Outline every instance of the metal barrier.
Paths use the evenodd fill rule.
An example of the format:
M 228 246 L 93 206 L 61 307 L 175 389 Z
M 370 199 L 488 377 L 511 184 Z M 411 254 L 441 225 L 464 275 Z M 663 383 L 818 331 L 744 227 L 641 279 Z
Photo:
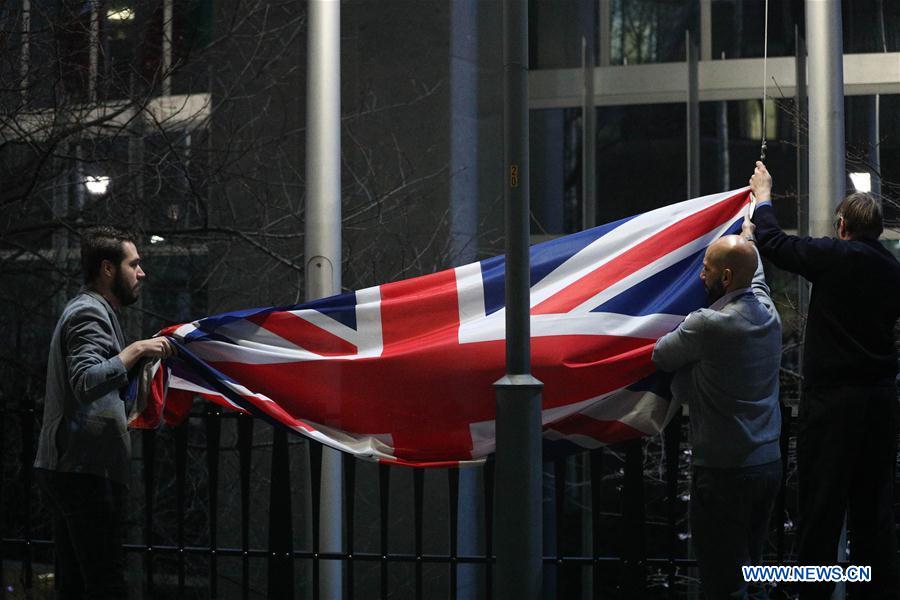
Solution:
M 318 566 L 325 560 L 341 560 L 345 566 L 347 596 L 387 598 L 392 593 L 389 566 L 406 565 L 412 572 L 411 598 L 434 597 L 425 590 L 425 570 L 436 563 L 447 566 L 446 596 L 457 598 L 459 591 L 458 575 L 463 565 L 481 565 L 480 597 L 492 597 L 493 464 L 483 467 L 484 552 L 473 555 L 459 553 L 457 510 L 460 502 L 460 475 L 458 469 L 446 469 L 446 553 L 425 551 L 424 532 L 426 528 L 425 471 L 412 469 L 412 552 L 391 552 L 391 474 L 396 467 L 365 465 L 377 471 L 377 506 L 360 507 L 356 501 L 360 467 L 355 460 L 345 460 L 345 506 L 346 540 L 344 553 L 317 552 L 320 445 L 276 432 L 272 434 L 267 516 L 268 544 L 258 543 L 262 533 L 253 529 L 253 506 L 261 503 L 250 484 L 260 478 L 254 467 L 254 419 L 207 404 L 204 411 L 192 414 L 189 423 L 170 430 L 139 432 L 135 462 L 142 472 L 131 484 L 142 492 L 144 508 L 132 531 L 140 529 L 139 543 L 129 538 L 126 548 L 131 558 L 140 557 L 143 567 L 141 586 L 146 597 L 272 597 L 277 598 L 318 597 Z M 555 544 L 545 545 L 545 578 L 559 598 L 569 597 L 572 572 L 590 582 L 581 586 L 581 594 L 600 598 L 616 587 L 616 598 L 677 598 L 687 589 L 677 581 L 695 563 L 685 550 L 688 540 L 680 527 L 686 518 L 684 459 L 687 451 L 682 437 L 686 419 L 680 414 L 652 444 L 661 444 L 661 460 L 652 465 L 659 478 L 647 486 L 645 440 L 635 440 L 589 452 L 589 466 L 576 484 L 590 483 L 589 507 L 579 507 L 583 518 L 574 528 L 590 535 L 590 549 L 579 552 L 566 551 L 572 540 L 562 530 L 572 499 L 567 497 L 566 459 L 550 463 L 545 505 L 553 506 Z M 11 536 L 1 530 L 0 572 L 13 565 L 19 572 L 18 581 L 0 587 L 0 598 L 12 597 L 17 587 L 34 588 L 36 560 L 48 568 L 52 543 L 46 525 L 35 535 L 36 503 L 31 470 L 37 426 L 34 407 L 25 404 L 0 410 L 0 447 L 6 452 L 11 432 L 18 431 L 19 477 L 13 485 L 4 477 L 0 482 L 0 503 L 19 514 L 0 523 L 18 522 L 23 525 Z M 776 561 L 783 562 L 786 556 L 785 514 L 786 492 L 783 487 L 773 521 Z M 308 458 L 305 481 L 299 482 L 291 470 L 289 442 L 305 447 Z M 379 564 L 379 587 L 358 590 L 362 565 Z M 237 452 L 237 482 L 220 476 L 221 452 Z M 377 542 L 360 535 L 359 512 L 379 520 Z M 648 490 L 662 493 L 663 516 L 648 523 Z M 188 465 L 206 468 L 198 490 L 189 493 Z M 787 461 L 791 412 L 784 408 L 782 451 Z M 238 485 L 235 505 L 223 506 L 219 488 Z M 615 494 L 604 494 L 604 485 L 620 487 L 618 515 L 603 506 L 616 503 Z M 189 571 L 205 572 L 205 586 L 189 586 Z M 225 510 L 230 524 L 224 532 L 234 544 L 222 544 L 223 527 L 218 516 Z M 254 578 L 255 567 L 264 561 L 267 572 L 265 584 Z M 232 586 L 226 593 L 218 588 L 221 577 L 227 576 Z M 205 461 L 190 462 L 191 450 L 205 454 Z M 304 490 L 301 510 L 291 493 Z M 188 516 L 189 509 L 205 516 L 206 522 Z M 311 543 L 296 543 L 300 529 Z M 308 571 L 298 587 L 297 568 Z M 209 568 L 188 567 L 203 558 Z M 227 427 L 228 443 L 223 448 L 223 425 Z M 648 544 L 648 531 L 653 528 L 654 541 Z M 233 568 L 220 569 L 224 560 Z M 367 548 L 355 547 L 361 539 Z

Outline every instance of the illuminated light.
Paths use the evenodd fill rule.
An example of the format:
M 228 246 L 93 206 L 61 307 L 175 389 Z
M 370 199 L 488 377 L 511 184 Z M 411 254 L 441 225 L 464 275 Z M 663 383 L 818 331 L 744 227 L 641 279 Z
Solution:
M 152 235 L 150 239 L 150 244 L 155 244 L 160 243 L 165 241 L 165 238 L 162 237 L 157 235 Z
M 859 172 L 857 173 L 850 173 L 850 179 L 856 191 L 863 192 L 871 192 L 871 174 L 867 172 Z
M 134 9 L 125 7 L 127 8 L 112 8 L 107 11 L 106 17 L 108 21 L 113 21 L 122 22 L 134 20 L 135 16 Z
M 84 180 L 84 184 L 88 192 L 95 195 L 101 195 L 106 193 L 108 189 L 110 181 L 109 176 L 85 176 Z

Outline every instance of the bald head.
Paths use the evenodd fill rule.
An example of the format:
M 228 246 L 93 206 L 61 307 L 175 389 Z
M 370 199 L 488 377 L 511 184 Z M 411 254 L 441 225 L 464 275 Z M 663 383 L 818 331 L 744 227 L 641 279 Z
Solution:
M 701 275 L 710 303 L 732 291 L 750 286 L 758 263 L 757 253 L 752 243 L 737 235 L 728 235 L 718 239 L 709 246 L 705 255 Z

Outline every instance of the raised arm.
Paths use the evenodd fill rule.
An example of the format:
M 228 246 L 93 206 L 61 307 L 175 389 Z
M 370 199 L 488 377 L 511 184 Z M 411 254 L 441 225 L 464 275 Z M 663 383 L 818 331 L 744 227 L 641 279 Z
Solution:
M 772 178 L 763 163 L 757 161 L 754 173 L 750 180 L 751 189 L 758 202 L 752 221 L 756 228 L 755 234 L 759 252 L 777 266 L 785 270 L 799 274 L 812 281 L 829 268 L 839 256 L 840 246 L 834 238 L 820 238 L 802 237 L 786 234 L 778 224 L 771 201 Z

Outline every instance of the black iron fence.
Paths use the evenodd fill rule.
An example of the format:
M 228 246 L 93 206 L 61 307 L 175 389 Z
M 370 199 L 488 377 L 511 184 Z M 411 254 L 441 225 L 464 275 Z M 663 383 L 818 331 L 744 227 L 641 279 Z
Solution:
M 491 462 L 477 470 L 475 492 L 467 479 L 462 494 L 460 469 L 420 470 L 345 459 L 344 551 L 319 552 L 318 530 L 321 446 L 212 405 L 204 405 L 180 428 L 136 433 L 127 545 L 129 581 L 136 597 L 227 598 L 319 598 L 318 571 L 324 560 L 343 562 L 345 596 L 359 598 L 492 597 L 492 539 L 493 505 L 494 470 Z M 549 597 L 681 598 L 697 590 L 686 515 L 690 453 L 683 436 L 688 417 L 679 415 L 660 437 L 628 442 L 545 463 L 545 583 Z M 34 407 L 26 402 L 0 410 L 0 444 L 4 458 L 0 492 L 3 584 L 0 598 L 48 597 L 52 582 L 52 543 L 45 511 L 33 484 L 31 468 L 38 424 Z M 784 485 L 773 518 L 767 560 L 782 562 L 790 558 L 792 487 Z M 782 449 L 786 465 L 791 452 L 791 410 L 784 407 Z M 460 514 L 478 533 L 460 527 Z

